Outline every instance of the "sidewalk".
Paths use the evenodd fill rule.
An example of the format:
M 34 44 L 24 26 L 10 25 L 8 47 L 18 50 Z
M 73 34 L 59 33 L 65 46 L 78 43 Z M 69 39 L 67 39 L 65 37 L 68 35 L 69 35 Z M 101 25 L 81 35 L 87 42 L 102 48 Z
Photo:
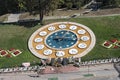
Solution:
M 113 64 L 102 64 L 98 65 L 91 66 L 87 67 L 89 66 L 84 66 L 80 67 L 78 71 L 76 71 L 64 73 L 48 74 L 44 74 L 39 76 L 41 77 L 34 77 L 37 75 L 38 74 L 33 72 L 19 73 L 14 73 L 0 74 L 0 80 L 48 80 L 48 78 L 58 78 L 58 80 L 120 80 L 117 76 L 118 76 L 118 74 L 116 70 L 114 69 Z M 84 76 L 89 73 L 89 74 L 93 74 L 93 76 Z M 31 77 L 32 75 L 33 77 Z

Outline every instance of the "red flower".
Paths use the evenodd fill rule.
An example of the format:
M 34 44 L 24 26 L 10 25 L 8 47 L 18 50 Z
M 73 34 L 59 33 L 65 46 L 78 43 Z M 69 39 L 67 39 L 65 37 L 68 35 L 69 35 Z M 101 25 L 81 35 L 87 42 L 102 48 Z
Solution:
M 11 56 L 12 58 L 11 54 L 7 54 L 6 57 L 10 58 Z
M 10 49 L 8 50 L 11 51 L 15 50 L 16 49 L 12 48 Z
M 120 47 L 118 47 L 118 46 L 114 46 L 115 49 Z
M 116 39 L 109 40 L 113 43 L 117 42 L 117 39 Z
M 3 51 L 2 50 L 1 55 L 5 55 L 6 53 L 7 52 Z
M 15 51 L 14 54 L 15 55 L 19 54 L 19 51 Z
M 110 42 L 107 42 L 103 45 L 108 46 L 110 45 Z

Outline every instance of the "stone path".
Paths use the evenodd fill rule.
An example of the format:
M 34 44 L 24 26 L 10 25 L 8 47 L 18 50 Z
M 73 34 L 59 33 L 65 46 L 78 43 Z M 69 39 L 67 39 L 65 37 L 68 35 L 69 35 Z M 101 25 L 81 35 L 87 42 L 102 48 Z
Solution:
M 105 12 L 104 10 L 98 11 L 97 12 L 92 12 L 88 14 L 83 15 L 83 13 L 86 13 L 86 11 L 83 11 L 78 13 L 78 12 L 71 15 L 61 16 L 60 14 L 59 16 L 46 16 L 44 17 L 44 20 L 50 20 L 50 19 L 70 19 L 70 18 L 74 18 L 75 17 L 75 18 L 85 18 L 85 17 L 105 17 L 105 16 L 117 16 L 120 15 L 118 12 L 119 10 L 118 8 L 116 13 L 114 13 L 115 12 L 115 10 L 111 10 L 109 11 L 110 10 L 106 11 L 106 13 L 109 12 L 110 13 L 110 11 L 113 12 L 113 13 L 110 14 L 104 14 Z M 21 19 L 19 19 L 20 15 L 23 15 L 21 13 L 20 14 L 11 14 L 8 16 L 8 20 L 7 21 L 4 21 L 4 23 L 16 22 Z M 39 19 L 38 17 L 35 18 L 37 20 Z M 87 13 L 89 10 L 87 10 Z M 28 19 L 31 19 L 31 18 L 28 18 Z M 25 19 L 23 18 L 24 21 Z
M 17 22 L 19 19 L 20 14 L 11 14 L 8 16 L 8 20 L 4 22 L 8 23 L 13 22 Z

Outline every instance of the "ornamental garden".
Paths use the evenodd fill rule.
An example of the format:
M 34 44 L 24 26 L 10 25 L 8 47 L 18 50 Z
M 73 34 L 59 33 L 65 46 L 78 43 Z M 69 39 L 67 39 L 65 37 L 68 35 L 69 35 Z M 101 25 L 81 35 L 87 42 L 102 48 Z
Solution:
M 6 24 L 4 25 L 0 24 L 0 68 L 10 67 L 21 66 L 22 63 L 25 62 L 29 62 L 32 64 L 30 65 L 40 64 L 40 59 L 36 57 L 29 51 L 28 46 L 28 40 L 32 33 L 37 30 L 37 29 L 41 27 L 39 24 L 33 27 L 29 27 L 17 25 Z M 101 59 L 117 58 L 120 57 L 119 50 L 120 52 L 120 37 L 119 35 L 115 36 L 112 35 L 116 34 L 120 34 L 120 26 L 119 19 L 120 21 L 120 16 L 109 16 L 107 17 L 103 17 L 85 18 L 73 18 L 69 20 L 69 21 L 78 23 L 83 24 L 89 27 L 94 33 L 96 37 L 96 44 L 94 48 L 88 54 L 83 57 L 82 56 L 82 61 L 94 60 Z M 45 21 L 45 25 L 51 23 L 58 21 L 68 21 L 68 19 L 61 19 L 57 20 L 49 20 Z
M 101 45 L 106 48 L 110 48 L 115 49 L 120 48 L 120 40 L 116 39 L 110 39 L 112 40 L 107 40 Z
M 22 52 L 18 49 L 17 49 L 12 48 L 8 50 L 0 49 L 0 57 L 5 57 L 10 58 L 11 57 L 15 57 L 21 54 Z

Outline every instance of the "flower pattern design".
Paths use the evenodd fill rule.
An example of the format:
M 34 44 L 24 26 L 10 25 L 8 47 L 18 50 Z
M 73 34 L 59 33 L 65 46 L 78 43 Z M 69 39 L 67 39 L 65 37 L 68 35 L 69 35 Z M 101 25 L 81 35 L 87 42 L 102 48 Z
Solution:
M 4 57 L 5 56 L 7 58 L 13 57 L 14 56 L 15 57 L 21 54 L 22 52 L 18 49 L 12 48 L 8 50 L 0 49 L 0 57 Z
M 111 48 L 116 49 L 120 48 L 120 41 L 117 39 L 110 39 L 112 40 L 108 40 L 102 43 L 102 46 L 106 48 Z

